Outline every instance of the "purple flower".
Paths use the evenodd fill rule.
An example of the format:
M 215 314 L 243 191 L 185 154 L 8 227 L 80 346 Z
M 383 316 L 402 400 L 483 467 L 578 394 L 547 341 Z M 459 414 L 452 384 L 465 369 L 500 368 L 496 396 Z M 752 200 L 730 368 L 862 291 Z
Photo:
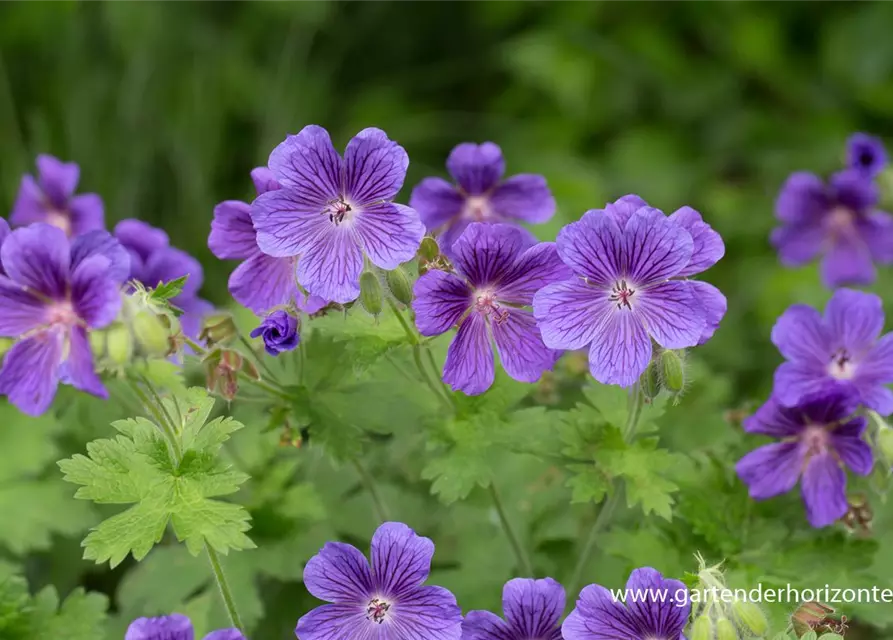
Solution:
M 18 339 L 5 357 L 0 374 L 0 394 L 7 395 L 12 403 L 29 415 L 40 415 L 50 406 L 60 380 L 84 391 L 106 399 L 107 393 L 95 371 L 88 336 L 89 329 L 103 328 L 115 320 L 121 304 L 121 286 L 130 270 L 127 252 L 105 231 L 93 231 L 69 240 L 62 230 L 43 222 L 10 232 L 0 248 L 0 256 L 6 275 L 0 277 L 0 336 Z
M 462 640 L 562 640 L 560 620 L 565 607 L 565 590 L 559 583 L 550 578 L 536 580 L 519 578 L 511 580 L 505 584 L 503 592 L 503 609 L 505 620 L 488 611 L 470 611 L 465 617 L 462 627 Z
M 236 259 L 244 261 L 232 272 L 229 281 L 229 289 L 235 300 L 260 316 L 276 307 L 290 305 L 294 301 L 309 313 L 314 313 L 329 303 L 319 296 L 309 296 L 305 301 L 305 295 L 297 286 L 295 257 L 278 258 L 270 256 L 261 251 L 257 243 L 257 235 L 251 219 L 251 206 L 243 202 L 231 200 L 222 202 L 215 207 L 208 244 L 213 254 L 221 259 Z M 280 189 L 270 169 L 259 167 L 250 172 L 258 195 Z
M 281 352 L 293 350 L 298 346 L 300 340 L 298 319 L 282 310 L 278 310 L 272 313 L 264 319 L 260 326 L 251 331 L 250 335 L 253 339 L 262 336 L 266 352 L 272 356 L 276 356 Z
M 149 288 L 154 288 L 160 283 L 172 281 L 183 276 L 188 276 L 182 292 L 170 301 L 184 312 L 179 318 L 184 334 L 195 339 L 200 331 L 203 316 L 212 311 L 213 305 L 197 296 L 203 282 L 203 268 L 197 260 L 180 249 L 170 246 L 167 234 L 162 230 L 136 219 L 126 219 L 118 223 L 115 228 L 115 236 L 130 255 L 131 268 L 128 280 L 135 280 Z
M 376 638 L 380 640 L 459 640 L 461 636 L 461 612 L 452 593 L 442 587 L 421 585 L 428 576 L 435 546 L 430 539 L 419 536 L 405 524 L 389 522 L 381 525 L 374 534 L 371 545 L 371 568 L 364 555 L 352 545 L 330 541 L 307 564 L 304 571 L 304 584 L 313 596 L 332 603 L 314 609 L 297 621 L 296 634 L 299 640 L 332 640 L 346 638 Z
M 875 137 L 862 133 L 854 133 L 847 141 L 847 167 L 856 170 L 870 178 L 877 176 L 884 170 L 888 162 L 886 150 L 881 140 Z
M 74 163 L 65 163 L 52 156 L 42 154 L 37 157 L 36 164 L 39 173 L 36 179 L 30 175 L 23 176 L 10 219 L 13 226 L 22 226 L 37 222 L 44 222 L 60 228 L 69 236 L 74 236 L 104 228 L 104 208 L 101 198 L 93 193 L 74 195 L 80 176 L 79 166 Z
M 149 618 L 144 617 L 134 620 L 128 628 L 124 640 L 194 640 L 194 633 L 193 626 L 189 618 L 181 614 L 170 614 L 172 615 Z M 244 636 L 238 629 L 230 628 L 211 632 L 205 636 L 203 640 L 245 640 Z
M 880 196 L 877 186 L 859 171 L 851 169 L 834 174 L 826 185 L 817 175 L 801 172 L 792 174 L 783 187 L 776 202 L 776 216 L 782 224 L 771 233 L 771 241 L 778 251 L 781 262 L 787 266 L 799 266 L 810 262 L 821 254 L 821 273 L 824 284 L 831 288 L 853 284 L 870 284 L 877 278 L 873 262 L 884 264 L 893 263 L 893 216 L 875 209 Z
M 771 339 L 787 361 L 776 369 L 773 395 L 783 405 L 792 406 L 800 402 L 801 398 L 824 388 L 830 381 L 854 391 L 862 404 L 885 416 L 893 413 L 893 393 L 885 385 L 893 381 L 893 332 L 879 338 L 885 322 L 881 299 L 874 294 L 846 289 L 836 290 L 822 315 L 814 308 L 800 304 L 791 306 L 778 320 L 772 330 Z
M 683 207 L 668 217 L 636 196 L 626 196 L 602 210 L 590 210 L 577 222 L 567 225 L 558 235 L 557 244 L 559 256 L 575 275 L 565 281 L 544 287 L 534 297 L 534 313 L 547 346 L 557 349 L 580 349 L 589 345 L 590 372 L 601 383 L 627 386 L 634 385 L 652 358 L 652 338 L 665 349 L 678 349 L 702 344 L 712 336 L 726 310 L 726 300 L 720 291 L 708 283 L 683 279 L 703 271 L 717 262 L 724 254 L 724 246 L 720 237 L 693 208 Z
M 542 175 L 520 174 L 501 181 L 506 168 L 500 147 L 490 141 L 482 144 L 462 143 L 453 149 L 446 163 L 448 171 L 457 184 L 453 185 L 439 177 L 428 177 L 415 186 L 410 199 L 410 206 L 418 212 L 428 231 L 439 235 L 439 242 L 445 254 L 452 255 L 452 246 L 471 222 L 543 223 L 552 218 L 557 205 Z
M 564 622 L 561 629 L 564 640 L 684 640 L 682 632 L 688 621 L 691 607 L 687 589 L 681 581 L 665 578 L 652 567 L 635 569 L 630 575 L 625 590 L 617 594 L 599 585 L 589 585 L 581 591 L 575 607 Z
M 7 222 L 4 218 L 0 218 L 0 248 L 10 233 L 10 228 Z M 2 263 L 2 256 L 0 256 L 0 276 L 4 276 L 5 274 Z
M 409 161 L 403 148 L 389 139 L 383 131 L 373 128 L 364 129 L 348 143 L 343 160 L 337 153 L 326 130 L 317 126 L 307 126 L 299 134 L 290 136 L 272 152 L 268 165 L 281 189 L 264 192 L 252 204 L 250 215 L 257 233 L 257 245 L 268 255 L 280 258 L 300 257 L 296 269 L 297 281 L 311 293 L 338 303 L 348 303 L 359 296 L 359 282 L 365 256 L 379 268 L 391 270 L 414 257 L 424 234 L 424 226 L 413 209 L 391 202 L 402 186 Z
M 455 273 L 433 270 L 420 277 L 414 286 L 413 308 L 417 327 L 423 336 L 440 335 L 458 324 L 459 329 L 448 350 L 442 379 L 454 389 L 470 395 L 484 393 L 494 382 L 494 357 L 491 338 L 495 343 L 505 371 L 515 380 L 533 382 L 554 365 L 561 352 L 546 348 L 529 307 L 536 291 L 545 285 L 569 277 L 570 272 L 559 259 L 554 243 L 532 244 L 524 233 L 512 225 L 471 223 L 453 246 Z
M 764 434 L 778 438 L 779 442 L 763 446 L 746 455 L 736 465 L 737 474 L 749 487 L 750 496 L 757 500 L 763 500 L 788 492 L 796 485 L 802 474 L 801 491 L 810 524 L 816 528 L 831 525 L 848 511 L 844 465 L 859 475 L 869 475 L 873 465 L 872 448 L 860 438 L 867 423 L 865 416 L 852 417 L 859 405 L 859 396 L 852 391 L 835 387 L 827 388 L 806 397 L 796 406 L 787 409 L 772 398 L 744 423 L 746 432 Z

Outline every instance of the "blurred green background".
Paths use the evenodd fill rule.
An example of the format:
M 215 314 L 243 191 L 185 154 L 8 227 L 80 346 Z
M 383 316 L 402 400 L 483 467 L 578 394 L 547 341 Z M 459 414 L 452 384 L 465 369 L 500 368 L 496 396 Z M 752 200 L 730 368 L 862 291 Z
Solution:
M 98 191 L 105 200 L 109 226 L 119 219 L 136 216 L 166 229 L 175 244 L 199 257 L 205 266 L 204 296 L 219 304 L 227 304 L 226 279 L 234 264 L 215 261 L 205 246 L 213 207 L 219 200 L 252 197 L 249 173 L 284 136 L 314 122 L 327 128 L 340 148 L 362 127 L 379 126 L 406 148 L 412 161 L 401 202 L 422 177 L 445 174 L 444 159 L 457 142 L 493 140 L 503 147 L 509 173 L 533 172 L 545 174 L 560 206 L 554 221 L 535 230 L 542 239 L 552 239 L 563 224 L 626 193 L 637 193 L 668 213 L 687 203 L 700 211 L 726 240 L 727 256 L 705 276 L 729 296 L 729 312 L 715 338 L 697 354 L 708 370 L 721 375 L 730 406 L 766 397 L 778 357 L 768 338 L 774 319 L 792 302 L 825 303 L 816 268 L 782 270 L 768 242 L 775 195 L 788 173 L 801 168 L 826 173 L 841 166 L 845 137 L 859 129 L 889 139 L 893 112 L 893 3 L 589 2 L 322 2 L 132 3 L 11 2 L 0 6 L 0 201 L 10 210 L 22 173 L 33 171 L 34 156 L 42 151 L 82 165 L 81 191 Z M 873 289 L 883 295 L 893 281 L 887 269 Z
M 206 268 L 205 295 L 220 304 L 226 301 L 225 279 L 233 265 L 213 260 L 205 243 L 214 204 L 222 199 L 251 197 L 248 170 L 263 163 L 276 142 L 312 122 L 328 128 L 339 147 L 363 126 L 379 126 L 404 145 L 412 160 L 402 200 L 423 176 L 443 173 L 446 154 L 458 142 L 492 140 L 503 146 L 509 171 L 545 173 L 558 199 L 559 214 L 536 232 L 550 240 L 564 223 L 625 193 L 635 192 L 668 212 L 686 203 L 701 211 L 726 239 L 728 256 L 706 276 L 729 295 L 729 315 L 704 355 L 735 376 L 738 388 L 766 391 L 767 371 L 776 361 L 766 336 L 774 318 L 793 300 L 824 300 L 814 269 L 793 273 L 780 270 L 768 242 L 774 196 L 787 174 L 794 169 L 833 170 L 840 164 L 844 141 L 853 130 L 888 134 L 893 106 L 893 43 L 887 35 L 893 12 L 891 3 L 352 2 L 100 3 L 27 2 L 0 5 L 0 201 L 10 208 L 20 177 L 42 151 L 82 164 L 82 189 L 98 191 L 105 198 L 109 222 L 135 216 L 166 228 L 176 244 L 200 257 Z

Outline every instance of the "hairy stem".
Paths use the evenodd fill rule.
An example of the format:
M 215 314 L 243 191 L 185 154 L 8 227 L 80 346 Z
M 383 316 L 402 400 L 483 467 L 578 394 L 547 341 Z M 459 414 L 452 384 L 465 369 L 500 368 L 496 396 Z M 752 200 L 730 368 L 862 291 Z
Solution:
M 211 565 L 215 580 L 217 584 L 226 609 L 231 622 L 232 626 L 238 629 L 244 634 L 244 626 L 238 613 L 232 593 L 221 565 L 216 551 L 206 542 L 205 547 Z
M 568 586 L 567 594 L 576 594 L 581 585 L 583 574 L 589 561 L 599 535 L 607 526 L 620 500 L 623 489 L 623 484 L 619 478 L 615 478 L 608 496 L 603 503 L 590 530 Z M 623 439 L 629 443 L 634 437 L 641 415 L 644 402 L 644 397 L 638 384 L 632 387 L 629 394 L 627 419 L 622 431 Z
M 534 577 L 532 565 L 530 560 L 525 550 L 519 540 L 507 517 L 500 495 L 492 479 L 489 486 L 489 491 L 494 505 L 498 514 L 502 528 L 513 550 L 517 560 L 519 568 L 525 576 Z
M 389 512 L 379 492 L 376 484 L 372 476 L 359 460 L 355 458 L 352 462 L 360 477 L 363 484 L 370 495 L 375 513 L 380 522 L 385 522 L 390 521 Z

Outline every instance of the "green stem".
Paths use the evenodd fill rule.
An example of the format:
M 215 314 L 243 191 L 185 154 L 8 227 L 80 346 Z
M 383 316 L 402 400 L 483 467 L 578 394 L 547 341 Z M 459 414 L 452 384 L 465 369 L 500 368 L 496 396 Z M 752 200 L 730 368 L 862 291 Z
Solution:
M 240 335 L 239 339 L 253 359 L 263 371 L 277 386 L 282 386 L 277 383 L 274 375 L 261 357 L 259 357 L 250 342 L 242 335 Z
M 516 557 L 519 568 L 524 575 L 533 578 L 534 576 L 532 565 L 526 552 L 520 542 L 509 521 L 506 513 L 499 493 L 492 479 L 489 486 L 489 491 L 500 520 L 501 525 L 507 537 Z
M 595 546 L 599 533 L 606 528 L 619 502 L 623 489 L 623 485 L 619 478 L 614 478 L 610 493 L 602 505 L 585 542 L 570 582 L 569 581 L 567 593 L 575 593 L 579 590 L 583 575 Z M 629 443 L 634 437 L 641 416 L 644 403 L 644 397 L 638 384 L 634 384 L 629 395 L 627 420 L 622 431 L 623 439 Z
M 173 430 L 173 428 L 159 408 L 139 386 L 137 382 L 131 378 L 127 378 L 128 383 L 141 402 L 154 419 L 171 449 L 172 454 L 178 463 L 182 458 L 182 455 L 176 435 Z
M 382 523 L 390 520 L 389 512 L 378 490 L 374 479 L 368 471 L 358 459 L 353 459 L 352 462 L 360 477 L 363 484 L 370 495 L 376 516 Z
M 217 554 L 206 541 L 205 546 L 215 579 L 231 622 L 232 626 L 240 630 L 244 635 L 244 626 L 236 608 L 234 599 Z

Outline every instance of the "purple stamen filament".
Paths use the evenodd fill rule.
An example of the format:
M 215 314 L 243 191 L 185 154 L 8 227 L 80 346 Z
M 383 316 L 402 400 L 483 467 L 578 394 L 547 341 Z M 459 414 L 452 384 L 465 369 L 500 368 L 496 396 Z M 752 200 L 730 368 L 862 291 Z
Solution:
M 489 292 L 482 292 L 477 297 L 475 305 L 476 310 L 486 316 L 493 315 L 496 323 L 501 324 L 508 320 L 509 315 L 509 311 L 505 309 L 501 309 L 493 294 Z
M 352 211 L 351 205 L 340 199 L 329 201 L 323 212 L 328 214 L 330 222 L 334 223 L 336 226 L 342 223 L 347 213 Z
M 631 299 L 636 290 L 627 286 L 626 280 L 621 280 L 612 287 L 612 295 L 610 296 L 610 300 L 617 303 L 617 308 L 621 310 L 624 306 L 632 310 Z

